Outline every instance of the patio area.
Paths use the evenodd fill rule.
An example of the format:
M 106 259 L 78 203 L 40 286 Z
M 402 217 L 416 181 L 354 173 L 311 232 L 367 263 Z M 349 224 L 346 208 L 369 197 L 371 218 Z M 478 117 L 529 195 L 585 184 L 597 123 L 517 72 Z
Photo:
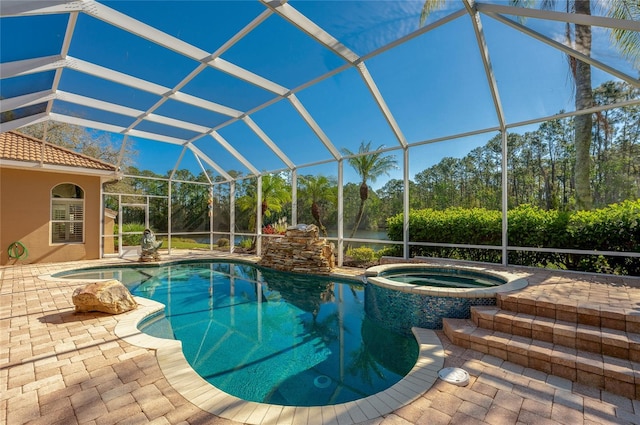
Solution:
M 1 291 L 0 422 L 8 424 L 229 424 L 238 423 L 200 410 L 171 386 L 160 369 L 154 350 L 134 346 L 118 338 L 113 331 L 121 317 L 97 313 L 75 314 L 70 295 L 79 284 L 43 279 L 39 277 L 64 269 L 93 265 L 132 261 L 111 259 L 85 262 L 13 266 L 0 269 Z M 464 367 L 471 375 L 470 384 L 462 388 L 439 380 L 415 401 L 380 418 L 365 412 L 350 418 L 350 422 L 375 424 L 640 424 L 640 401 L 503 360 L 498 357 L 452 344 L 442 331 L 436 331 L 445 350 L 445 366 Z M 629 313 L 637 312 L 640 301 L 640 279 L 520 269 L 528 275 L 530 285 L 518 294 L 519 299 L 538 298 L 595 303 Z M 283 410 L 269 409 L 261 423 L 284 424 L 307 423 L 341 423 L 341 416 L 329 408 L 317 409 L 319 416 L 302 418 L 285 415 Z M 172 255 L 171 259 L 212 256 L 208 253 L 186 252 Z M 341 268 L 336 274 L 360 275 L 363 270 Z

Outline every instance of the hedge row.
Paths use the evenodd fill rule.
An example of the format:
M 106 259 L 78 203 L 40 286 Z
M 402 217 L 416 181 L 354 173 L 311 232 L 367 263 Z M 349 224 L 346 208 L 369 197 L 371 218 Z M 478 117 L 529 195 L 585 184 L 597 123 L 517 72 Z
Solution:
M 640 199 L 610 205 L 599 210 L 570 212 L 551 210 L 547 211 L 531 205 L 523 205 L 508 211 L 508 246 L 556 248 L 632 252 L 640 252 Z M 502 245 L 501 227 L 502 223 L 501 212 L 479 208 L 467 209 L 455 207 L 444 210 L 411 210 L 409 218 L 410 241 L 481 245 Z M 552 253 L 545 253 L 525 251 L 509 251 L 509 263 L 524 265 L 629 275 L 640 275 L 640 258 Z M 422 255 L 501 263 L 501 251 L 488 249 L 466 249 L 412 246 L 410 256 Z M 402 240 L 403 216 L 400 214 L 387 219 L 388 235 L 391 240 Z

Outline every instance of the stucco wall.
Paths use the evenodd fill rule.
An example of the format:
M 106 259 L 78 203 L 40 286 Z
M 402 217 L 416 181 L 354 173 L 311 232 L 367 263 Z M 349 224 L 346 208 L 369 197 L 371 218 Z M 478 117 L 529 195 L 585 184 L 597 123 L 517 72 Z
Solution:
M 0 265 L 12 264 L 39 263 L 93 259 L 100 258 L 100 221 L 102 217 L 100 210 L 100 177 L 48 172 L 44 171 L 0 168 Z M 84 243 L 54 244 L 50 242 L 51 189 L 60 183 L 70 183 L 80 186 L 84 191 L 85 202 L 84 207 L 85 218 Z M 18 240 L 28 248 L 28 258 L 18 260 L 9 258 L 7 251 L 10 244 Z

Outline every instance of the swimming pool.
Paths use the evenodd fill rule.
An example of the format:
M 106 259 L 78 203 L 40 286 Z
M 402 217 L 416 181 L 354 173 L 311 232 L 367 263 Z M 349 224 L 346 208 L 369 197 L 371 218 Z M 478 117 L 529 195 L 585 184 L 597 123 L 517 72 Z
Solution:
M 141 266 L 80 270 L 73 274 L 61 273 L 55 277 L 91 279 L 118 278 L 135 294 L 165 304 L 164 314 L 150 316 L 138 326 L 145 332 L 162 338 L 173 337 L 181 341 L 185 358 L 196 372 L 215 387 L 245 400 L 289 406 L 322 406 L 342 403 L 363 398 L 382 391 L 397 383 L 415 364 L 418 352 L 415 339 L 389 331 L 368 319 L 364 311 L 364 289 L 358 282 L 277 272 L 242 263 L 197 261 L 160 266 Z

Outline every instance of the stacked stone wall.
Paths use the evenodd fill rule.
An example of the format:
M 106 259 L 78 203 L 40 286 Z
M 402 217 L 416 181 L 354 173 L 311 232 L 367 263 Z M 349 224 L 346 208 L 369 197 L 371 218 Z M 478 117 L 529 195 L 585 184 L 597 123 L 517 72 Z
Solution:
M 259 262 L 261 266 L 272 268 L 277 270 L 308 274 L 329 274 L 335 266 L 334 244 L 320 239 L 317 225 L 300 225 L 287 229 L 285 237 L 271 237 L 263 239 L 263 254 Z

